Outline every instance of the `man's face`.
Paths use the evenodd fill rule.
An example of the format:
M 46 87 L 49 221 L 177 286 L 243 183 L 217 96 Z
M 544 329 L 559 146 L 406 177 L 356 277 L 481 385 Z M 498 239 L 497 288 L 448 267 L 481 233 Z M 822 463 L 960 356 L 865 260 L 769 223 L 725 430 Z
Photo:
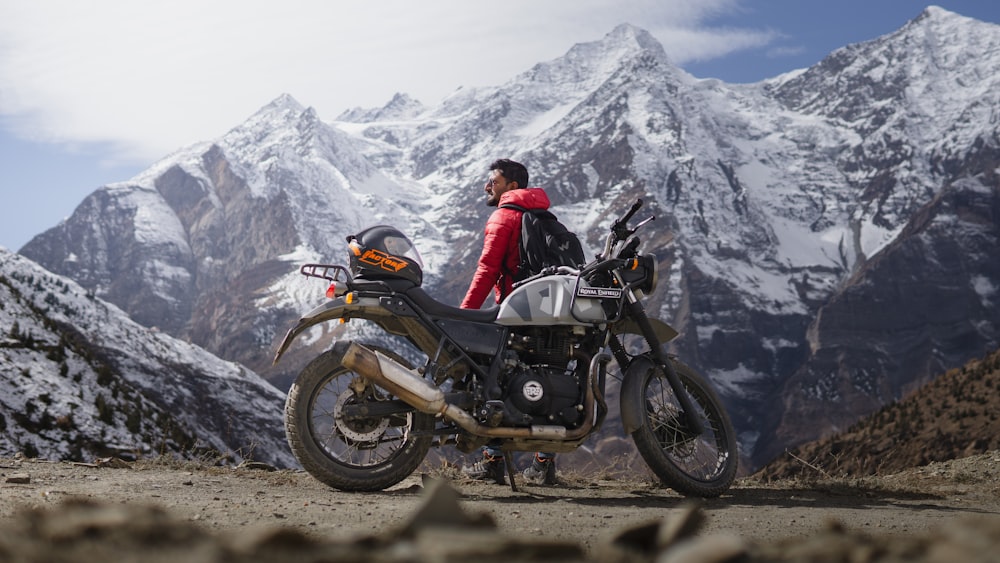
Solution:
M 501 195 L 516 187 L 516 182 L 508 182 L 503 176 L 500 170 L 495 169 L 490 171 L 490 176 L 485 185 L 484 189 L 488 197 L 487 202 L 487 206 L 498 206 Z

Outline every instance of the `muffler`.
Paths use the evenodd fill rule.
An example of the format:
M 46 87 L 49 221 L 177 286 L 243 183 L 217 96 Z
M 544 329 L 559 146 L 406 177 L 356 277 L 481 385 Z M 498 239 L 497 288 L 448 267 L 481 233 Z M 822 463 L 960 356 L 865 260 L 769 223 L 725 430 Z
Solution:
M 432 414 L 442 414 L 447 408 L 444 392 L 428 383 L 424 378 L 383 354 L 352 342 L 343 355 L 342 364 L 367 378 L 421 412 Z

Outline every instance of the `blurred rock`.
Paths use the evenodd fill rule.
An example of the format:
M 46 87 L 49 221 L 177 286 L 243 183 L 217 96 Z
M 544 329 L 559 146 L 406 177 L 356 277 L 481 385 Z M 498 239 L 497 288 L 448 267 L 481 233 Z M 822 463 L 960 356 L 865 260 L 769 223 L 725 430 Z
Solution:
M 462 505 L 459 493 L 446 481 L 428 480 L 422 503 L 405 523 L 390 531 L 335 542 L 294 528 L 264 524 L 224 534 L 212 533 L 194 519 L 182 518 L 158 506 L 109 503 L 73 498 L 57 505 L 23 510 L 0 526 L 0 561 L 31 563 L 65 563 L 81 561 L 219 563 L 266 561 L 277 563 L 317 563 L 325 561 L 378 563 L 475 561 L 479 563 L 499 562 L 704 563 L 822 561 L 949 563 L 997 562 L 1000 551 L 1000 519 L 993 513 L 958 519 L 918 535 L 873 534 L 833 521 L 811 534 L 764 542 L 751 542 L 725 530 L 700 535 L 707 519 L 704 510 L 696 504 L 685 504 L 664 519 L 626 527 L 589 551 L 575 542 L 536 536 L 527 537 L 502 534 L 488 512 L 471 513 Z M 493 504 L 494 509 L 503 509 L 504 504 Z
M 29 484 L 31 479 L 29 474 L 25 473 L 17 473 L 6 476 L 4 483 L 17 484 Z

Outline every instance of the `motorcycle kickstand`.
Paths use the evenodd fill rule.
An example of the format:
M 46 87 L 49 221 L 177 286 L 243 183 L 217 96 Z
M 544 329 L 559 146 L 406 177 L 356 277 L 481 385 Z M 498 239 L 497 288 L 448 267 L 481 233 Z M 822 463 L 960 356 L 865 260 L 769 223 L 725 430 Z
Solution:
M 513 460 L 512 451 L 504 450 L 504 461 L 505 467 L 512 492 L 518 492 L 514 477 L 515 469 Z

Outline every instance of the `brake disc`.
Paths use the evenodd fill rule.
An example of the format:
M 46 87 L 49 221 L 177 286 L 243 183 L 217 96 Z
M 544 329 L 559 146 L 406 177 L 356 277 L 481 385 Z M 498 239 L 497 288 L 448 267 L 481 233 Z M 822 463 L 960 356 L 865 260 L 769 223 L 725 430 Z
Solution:
M 346 392 L 340 394 L 335 405 L 334 417 L 337 430 L 348 439 L 360 442 L 374 442 L 380 438 L 388 427 L 390 422 L 388 417 L 378 418 L 361 418 L 345 419 L 342 413 L 344 406 L 352 402 L 356 395 Z

